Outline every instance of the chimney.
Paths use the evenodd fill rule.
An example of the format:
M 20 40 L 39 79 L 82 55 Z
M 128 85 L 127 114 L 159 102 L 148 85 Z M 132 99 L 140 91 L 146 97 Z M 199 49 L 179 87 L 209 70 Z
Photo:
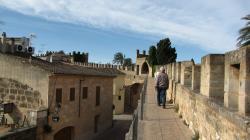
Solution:
M 2 52 L 5 53 L 7 48 L 5 47 L 7 47 L 6 44 L 6 33 L 4 32 L 3 31 L 1 41 L 2 45 L 3 49 L 2 47 Z
M 137 57 L 138 57 L 140 52 L 139 52 L 138 48 L 136 51 L 137 53 Z
M 15 39 L 13 38 L 11 38 L 11 48 L 10 49 L 11 53 L 15 53 Z
M 85 62 L 88 63 L 88 61 L 89 53 L 85 53 Z

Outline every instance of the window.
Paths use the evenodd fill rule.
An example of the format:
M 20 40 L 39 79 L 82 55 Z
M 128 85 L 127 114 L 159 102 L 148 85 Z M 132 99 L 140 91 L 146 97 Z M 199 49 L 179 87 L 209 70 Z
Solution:
M 56 103 L 62 103 L 62 88 L 57 88 L 56 91 Z
M 88 87 L 83 87 L 82 90 L 82 99 L 87 99 L 88 95 Z
M 96 89 L 96 106 L 99 106 L 100 104 L 100 86 L 97 86 Z
M 121 96 L 118 96 L 118 100 L 121 100 Z
M 74 101 L 75 99 L 75 88 L 70 88 L 70 101 Z

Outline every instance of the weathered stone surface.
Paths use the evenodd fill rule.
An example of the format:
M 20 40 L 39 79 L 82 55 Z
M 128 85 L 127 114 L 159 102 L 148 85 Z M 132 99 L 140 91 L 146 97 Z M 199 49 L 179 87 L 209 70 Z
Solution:
M 27 96 L 31 96 L 32 94 L 32 92 L 30 91 L 25 91 L 25 95 Z
M 18 106 L 25 108 L 27 108 L 27 104 L 26 103 L 22 103 Z
M 13 94 L 17 94 L 17 90 L 15 89 L 10 89 L 10 93 Z
M 189 127 L 194 131 L 198 131 L 201 139 L 212 140 L 219 138 L 221 139 L 232 140 L 238 139 L 243 140 L 248 140 L 248 132 L 246 131 L 249 126 L 244 123 L 245 121 L 244 117 L 239 116 L 237 113 L 231 112 L 224 107 L 223 108 L 223 103 L 218 103 L 211 100 L 209 98 L 199 94 L 197 94 L 190 89 L 179 84 L 176 84 L 176 98 L 179 108 L 179 112 L 188 125 L 192 124 L 192 127 Z
M 7 93 L 9 93 L 9 89 L 5 89 L 5 93 L 9 94 Z
M 21 101 L 24 101 L 22 102 L 26 101 L 26 97 L 25 96 L 21 96 Z
M 24 94 L 24 90 L 20 89 L 19 91 L 18 89 L 18 94 L 24 95 L 22 94 Z
M 16 96 L 16 100 L 19 101 L 21 100 L 21 98 L 18 94 L 18 96 Z
M 27 101 L 31 103 L 35 100 L 31 97 L 27 97 Z
M 0 93 L 4 93 L 4 88 L 0 88 Z
M 15 100 L 15 96 L 13 95 L 9 95 L 9 99 L 11 100 Z
M 34 97 L 36 97 L 36 98 L 40 96 L 40 93 L 38 91 L 34 91 L 33 95 L 34 93 Z

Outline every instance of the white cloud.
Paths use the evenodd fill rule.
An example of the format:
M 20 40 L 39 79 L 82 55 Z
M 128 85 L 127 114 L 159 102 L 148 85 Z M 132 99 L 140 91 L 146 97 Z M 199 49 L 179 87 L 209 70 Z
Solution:
M 223 52 L 234 48 L 237 35 L 237 30 L 245 23 L 239 19 L 250 12 L 248 6 L 250 2 L 246 0 L 211 0 L 207 1 L 193 0 L 180 0 L 176 1 L 170 0 L 101 0 L 0 0 L 0 5 L 24 14 L 42 17 L 51 20 L 87 25 L 98 28 L 111 29 L 120 29 L 149 34 L 156 36 L 167 36 L 192 43 L 197 44 L 207 50 L 211 50 L 219 52 Z

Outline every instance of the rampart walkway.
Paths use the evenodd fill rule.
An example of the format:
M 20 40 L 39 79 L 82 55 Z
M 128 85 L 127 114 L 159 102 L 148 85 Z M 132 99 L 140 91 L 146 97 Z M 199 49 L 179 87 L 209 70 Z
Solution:
M 148 80 L 146 94 L 145 93 L 145 98 L 143 118 L 145 118 L 141 122 L 139 126 L 138 132 L 138 136 L 139 140 L 191 140 L 193 135 L 191 131 L 183 122 L 175 111 L 173 105 L 169 104 L 168 103 L 165 110 L 161 107 L 157 106 L 156 101 L 156 95 L 154 87 L 154 80 L 153 78 L 149 78 Z

